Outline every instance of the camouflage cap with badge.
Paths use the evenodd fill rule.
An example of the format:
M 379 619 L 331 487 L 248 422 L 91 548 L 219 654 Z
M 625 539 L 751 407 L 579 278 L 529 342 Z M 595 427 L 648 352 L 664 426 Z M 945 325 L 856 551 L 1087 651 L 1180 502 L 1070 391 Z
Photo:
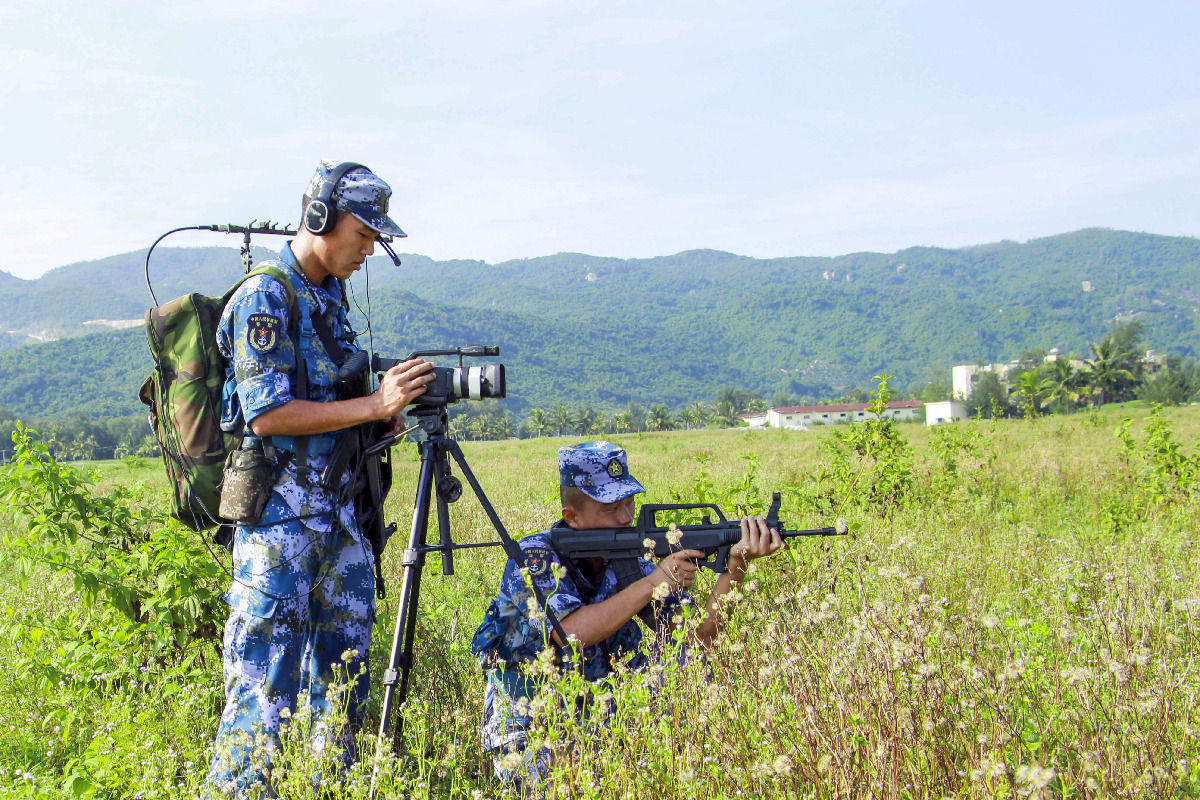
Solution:
M 559 449 L 560 486 L 578 486 L 587 496 L 602 503 L 611 503 L 645 491 L 644 487 L 629 473 L 625 450 L 606 441 L 594 441 Z
M 339 181 L 332 194 L 337 209 L 351 214 L 378 233 L 399 238 L 407 235 L 388 215 L 388 207 L 392 191 L 390 186 L 366 167 L 357 167 L 346 172 Z M 320 161 L 305 193 L 305 198 L 310 200 L 320 195 L 323 185 L 339 166 L 335 161 Z

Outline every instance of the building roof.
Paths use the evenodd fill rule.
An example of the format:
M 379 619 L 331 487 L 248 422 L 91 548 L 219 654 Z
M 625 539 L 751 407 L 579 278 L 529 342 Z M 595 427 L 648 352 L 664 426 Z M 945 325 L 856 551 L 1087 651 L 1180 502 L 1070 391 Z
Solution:
M 773 412 L 789 414 L 799 413 L 832 412 L 864 411 L 869 409 L 870 404 L 865 403 L 857 404 L 835 405 L 822 405 L 772 408 Z M 886 409 L 897 409 L 918 408 L 922 406 L 922 401 L 893 401 L 886 404 Z
M 737 415 L 739 419 L 752 419 L 760 417 L 766 417 L 767 413 L 766 410 L 762 412 L 754 412 Z

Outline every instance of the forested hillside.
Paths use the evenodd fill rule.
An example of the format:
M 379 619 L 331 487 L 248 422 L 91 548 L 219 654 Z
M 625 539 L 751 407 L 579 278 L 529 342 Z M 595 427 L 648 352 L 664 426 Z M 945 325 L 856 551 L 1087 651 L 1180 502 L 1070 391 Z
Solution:
M 567 253 L 492 265 L 474 261 L 439 262 L 408 254 L 399 270 L 380 257 L 370 260 L 374 342 L 379 351 L 398 355 L 415 348 L 476 342 L 501 345 L 514 407 L 585 402 L 613 408 L 630 400 L 681 405 L 732 384 L 770 394 L 781 388 L 802 396 L 826 396 L 867 384 L 883 368 L 895 375 L 898 388 L 947 373 L 952 364 L 1008 360 L 1025 348 L 1054 348 L 1081 353 L 1117 319 L 1141 319 L 1149 346 L 1185 355 L 1200 353 L 1200 239 L 1093 229 L 1026 242 L 1005 242 L 960 249 L 912 248 L 893 254 L 860 253 L 831 258 L 754 259 L 706 249 L 650 259 L 614 259 Z M 0 354 L 0 404 L 29 415 L 124 415 L 137 411 L 136 386 L 149 367 L 142 331 L 134 329 L 18 347 Z M 85 321 L 138 319 L 148 304 L 141 252 L 59 268 L 32 282 L 0 275 L 0 324 L 14 346 L 31 334 L 64 336 L 96 328 Z M 190 290 L 218 293 L 241 273 L 235 248 L 157 249 L 150 269 L 159 301 Z M 354 280 L 355 303 L 366 309 L 366 275 Z M 356 326 L 366 331 L 360 308 L 355 307 Z

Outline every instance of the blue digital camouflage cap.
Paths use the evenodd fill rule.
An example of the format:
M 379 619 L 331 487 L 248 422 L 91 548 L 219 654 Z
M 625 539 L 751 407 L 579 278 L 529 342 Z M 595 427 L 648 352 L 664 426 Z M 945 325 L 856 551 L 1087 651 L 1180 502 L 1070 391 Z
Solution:
M 593 441 L 559 449 L 560 486 L 577 486 L 588 496 L 602 503 L 611 503 L 645 491 L 644 487 L 629 473 L 625 450 L 606 441 Z
M 378 233 L 395 237 L 406 237 L 406 233 L 388 216 L 388 207 L 392 190 L 388 184 L 368 169 L 364 167 L 350 170 L 342 177 L 333 193 L 337 209 L 353 215 Z M 326 160 L 320 162 L 306 190 L 305 197 L 311 199 L 318 195 L 322 186 L 340 163 Z

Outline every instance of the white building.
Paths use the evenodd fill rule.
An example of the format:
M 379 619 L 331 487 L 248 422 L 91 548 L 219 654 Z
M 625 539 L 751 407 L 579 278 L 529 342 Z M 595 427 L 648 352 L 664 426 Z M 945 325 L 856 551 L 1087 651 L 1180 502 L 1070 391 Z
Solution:
M 929 402 L 925 404 L 925 410 L 926 424 L 931 426 L 941 423 L 962 421 L 968 418 L 966 404 L 958 400 L 946 400 L 948 401 Z
M 767 412 L 756 412 L 739 415 L 739 419 L 746 421 L 750 428 L 767 427 Z
M 859 404 L 806 406 L 773 408 L 767 412 L 767 426 L 779 428 L 806 429 L 813 425 L 843 422 L 860 422 L 877 417 L 869 409 L 869 404 Z M 897 420 L 914 420 L 919 419 L 923 404 L 919 401 L 894 401 L 887 404 L 884 417 Z
M 1159 355 L 1153 350 L 1147 350 L 1145 357 L 1141 358 L 1142 366 L 1142 374 L 1144 378 L 1148 379 L 1157 375 L 1161 372 L 1167 369 L 1168 359 L 1167 355 Z
M 1001 386 L 1007 389 L 1010 374 L 1014 376 L 1020 369 L 1020 360 L 1014 360 L 1006 364 L 960 365 L 952 367 L 953 396 L 954 400 L 969 400 L 973 387 L 980 374 L 986 372 L 995 373 L 1000 380 Z M 1047 364 L 1062 360 L 1067 361 L 1073 370 L 1078 371 L 1086 367 L 1086 362 L 1077 358 L 1070 358 L 1060 352 L 1058 348 L 1053 348 L 1043 359 Z M 1143 362 L 1149 365 L 1153 359 L 1153 351 L 1149 351 Z
M 1051 363 L 1059 361 L 1067 361 L 1072 370 L 1078 371 L 1087 366 L 1086 362 L 1077 358 L 1070 358 L 1060 352 L 1058 348 L 1052 348 L 1048 354 L 1044 357 L 1043 361 L 1047 363 Z M 1148 352 L 1153 353 L 1153 351 Z
M 1006 381 L 1012 364 L 988 364 L 986 365 L 960 365 L 952 367 L 953 385 L 953 398 L 957 400 L 965 400 L 969 399 L 974 385 L 980 374 L 986 372 L 994 372 L 1000 380 L 1003 386 Z

